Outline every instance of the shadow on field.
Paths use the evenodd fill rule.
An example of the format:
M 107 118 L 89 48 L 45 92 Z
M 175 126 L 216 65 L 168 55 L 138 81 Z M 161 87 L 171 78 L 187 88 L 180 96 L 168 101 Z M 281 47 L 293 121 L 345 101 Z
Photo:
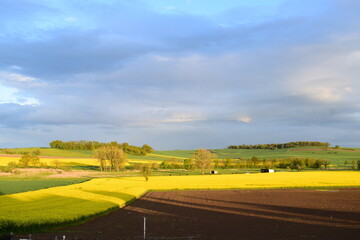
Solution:
M 118 204 L 109 201 L 99 200 L 89 200 L 85 199 L 80 196 L 66 197 L 53 194 L 47 194 L 49 195 L 38 197 L 34 197 L 34 199 L 22 199 L 20 200 L 10 195 L 0 196 L 0 210 L 1 214 L 0 223 L 0 232 L 5 233 L 11 232 L 18 233 L 30 233 L 37 232 L 56 227 L 74 224 L 78 224 L 96 216 L 102 215 L 119 208 Z
M 97 194 L 104 196 L 107 196 L 117 198 L 123 200 L 127 203 L 129 203 L 133 202 L 136 198 L 135 196 L 130 194 L 117 192 L 104 191 L 94 190 L 82 190 L 83 192 L 87 192 Z
M 342 204 L 337 194 L 332 200 L 338 208 L 321 208 L 325 195 L 319 194 L 310 196 L 314 204 L 308 202 L 307 207 L 300 207 L 302 199 L 297 196 L 293 198 L 285 198 L 284 196 L 293 194 L 284 190 L 268 193 L 264 204 L 264 196 L 259 196 L 255 193 L 250 193 L 243 191 L 210 191 L 168 192 L 151 192 L 127 207 L 91 220 L 84 224 L 60 230 L 55 233 L 39 234 L 35 239 L 50 239 L 56 234 L 67 232 L 70 238 L 76 237 L 86 239 L 124 239 L 143 235 L 143 216 L 147 217 L 147 237 L 156 237 L 200 236 L 200 239 L 254 240 L 261 239 L 358 239 L 360 232 L 360 207 L 358 202 L 352 205 Z M 360 198 L 360 189 L 356 193 L 342 192 L 343 197 L 350 200 Z M 305 191 L 298 195 L 310 193 Z M 273 203 L 272 198 L 276 199 L 276 204 Z M 260 194 L 264 190 L 258 190 Z M 279 196 L 284 198 L 279 200 Z
M 359 213 L 345 212 L 330 210 L 313 209 L 296 207 L 279 206 L 275 205 L 241 202 L 230 202 L 237 207 L 228 207 L 216 205 L 214 204 L 206 205 L 199 203 L 186 203 L 182 201 L 172 200 L 166 200 L 166 201 L 175 205 L 183 205 L 187 204 L 196 208 L 208 208 L 213 211 L 222 212 L 229 212 L 246 216 L 254 216 L 266 218 L 275 218 L 284 221 L 298 221 L 311 223 L 319 225 L 333 225 L 334 223 L 339 226 L 340 224 L 345 225 L 342 227 L 351 227 L 355 224 L 360 224 L 360 220 Z M 164 199 L 151 197 L 147 197 L 152 201 L 158 201 L 164 204 Z
M 99 166 L 95 166 L 83 165 L 77 165 L 73 166 L 71 165 L 70 167 L 75 170 L 83 170 L 96 171 L 100 171 L 99 168 Z

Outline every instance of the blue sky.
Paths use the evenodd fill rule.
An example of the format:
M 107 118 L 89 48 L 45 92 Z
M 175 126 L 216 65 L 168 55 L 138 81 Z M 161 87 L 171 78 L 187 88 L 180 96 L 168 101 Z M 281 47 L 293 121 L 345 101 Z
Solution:
M 232 144 L 253 144 L 308 140 L 325 141 L 343 146 L 359 147 L 360 131 L 360 2 L 356 0 L 264 0 L 260 1 L 150 0 L 118 1 L 106 0 L 1 0 L 0 8 L 0 148 L 11 147 L 46 146 L 53 140 L 89 140 L 126 142 L 136 145 L 148 144 L 159 150 L 171 149 L 222 148 Z

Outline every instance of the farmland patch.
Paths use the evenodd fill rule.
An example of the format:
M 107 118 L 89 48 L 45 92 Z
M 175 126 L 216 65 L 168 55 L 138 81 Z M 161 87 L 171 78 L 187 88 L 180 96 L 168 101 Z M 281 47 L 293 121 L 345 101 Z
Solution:
M 197 239 L 225 239 L 229 240 L 248 239 L 252 240 L 263 239 L 357 239 L 360 231 L 360 189 L 341 189 L 334 192 L 299 189 L 273 190 L 198 191 L 156 192 L 150 192 L 129 206 L 106 215 L 94 219 L 82 225 L 57 230 L 53 233 L 35 234 L 36 239 L 53 239 L 56 235 L 60 236 L 65 235 L 71 239 L 132 239 L 136 236 L 143 236 L 143 217 L 146 217 L 147 225 L 146 235 L 150 238 L 167 239 L 188 236 L 193 236 Z

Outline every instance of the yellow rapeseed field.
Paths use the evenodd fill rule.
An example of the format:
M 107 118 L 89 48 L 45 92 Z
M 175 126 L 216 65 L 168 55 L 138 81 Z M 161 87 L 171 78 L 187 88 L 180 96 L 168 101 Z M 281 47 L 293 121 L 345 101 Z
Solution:
M 59 225 L 70 222 L 77 222 L 92 216 L 123 206 L 127 203 L 139 197 L 148 191 L 153 190 L 172 190 L 195 189 L 248 189 L 308 187 L 316 188 L 327 187 L 348 187 L 352 186 L 360 187 L 360 172 L 354 171 L 331 172 L 329 171 L 320 171 L 316 172 L 293 172 L 258 174 L 209 175 L 201 176 L 167 176 L 151 177 L 147 183 L 143 177 L 131 177 L 94 179 L 90 181 L 78 184 L 10 195 L 0 196 L 0 223 L 3 228 L 12 229 L 37 226 L 46 227 Z
M 62 157 L 56 158 L 48 158 L 40 157 L 40 162 L 46 163 L 47 165 L 52 166 L 54 165 L 54 161 L 57 160 L 65 165 L 69 164 L 74 163 L 78 165 L 95 165 L 95 166 L 99 165 L 99 163 L 97 159 L 91 158 L 60 158 Z M 9 162 L 18 162 L 21 157 L 8 157 L 0 156 L 0 166 L 7 166 Z
M 99 162 L 97 159 L 93 158 L 60 158 L 62 157 L 56 158 L 50 158 L 40 157 L 40 161 L 43 163 L 47 164 L 49 166 L 54 166 L 54 162 L 55 160 L 59 161 L 62 165 L 71 166 L 71 165 L 92 166 L 99 166 Z M 130 165 L 134 163 L 141 163 L 150 164 L 155 163 L 159 164 L 163 161 L 159 160 L 155 160 L 137 159 L 128 159 L 128 163 L 124 164 L 126 165 Z M 0 156 L 0 166 L 6 166 L 11 162 L 17 162 L 19 161 L 20 157 L 16 157 Z
M 21 157 L 6 157 L 0 156 L 0 166 L 7 166 L 9 162 L 13 162 L 13 161 L 17 162 L 20 158 Z

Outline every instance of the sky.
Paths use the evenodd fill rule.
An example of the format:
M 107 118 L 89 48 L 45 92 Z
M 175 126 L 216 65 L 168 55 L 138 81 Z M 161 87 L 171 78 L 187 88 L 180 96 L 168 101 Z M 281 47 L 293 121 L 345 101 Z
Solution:
M 25 147 L 45 147 L 53 140 L 71 141 L 84 140 L 128 142 L 133 145 L 148 144 L 157 150 L 209 148 L 224 148 L 230 145 L 276 143 L 292 141 L 321 141 L 346 147 L 360 147 L 360 1 L 356 0 L 213 0 L 33 0 L 0 0 L 0 148 Z

